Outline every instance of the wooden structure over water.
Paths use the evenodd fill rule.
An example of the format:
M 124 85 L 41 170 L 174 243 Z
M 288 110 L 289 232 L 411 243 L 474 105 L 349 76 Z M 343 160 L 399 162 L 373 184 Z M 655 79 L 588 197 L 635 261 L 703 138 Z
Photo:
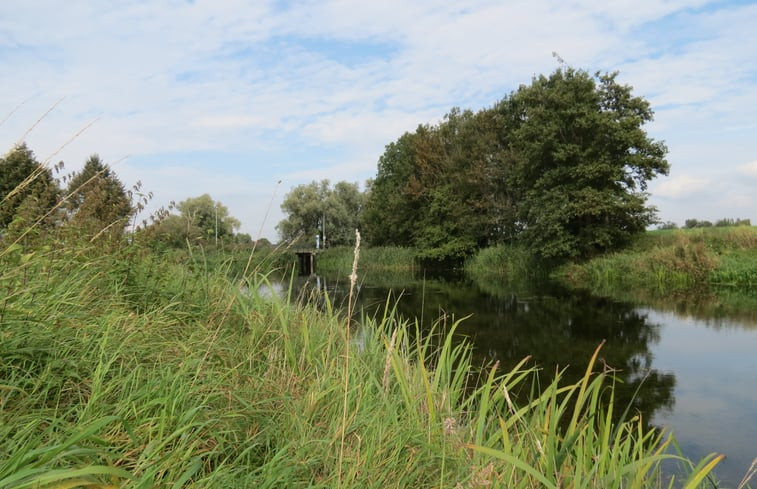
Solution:
M 299 268 L 299 275 L 314 275 L 315 273 L 316 257 L 317 251 L 309 250 L 311 251 L 300 251 L 294 252 L 298 258 Z

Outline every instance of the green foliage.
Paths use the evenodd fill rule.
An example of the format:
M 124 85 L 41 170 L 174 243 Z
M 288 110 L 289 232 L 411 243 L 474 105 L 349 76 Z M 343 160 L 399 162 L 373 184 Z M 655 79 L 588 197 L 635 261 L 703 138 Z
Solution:
M 734 219 L 730 218 L 724 218 L 716 221 L 714 225 L 716 227 L 752 226 L 750 219 L 744 219 L 738 218 Z M 706 220 L 686 219 L 684 227 L 688 229 L 697 228 L 712 227 L 713 223 Z
M 198 254 L 156 254 L 136 246 L 103 255 L 101 247 L 77 247 L 0 250 L 0 290 L 9 291 L 1 305 L 0 402 L 0 487 L 457 487 L 660 487 L 658 467 L 662 460 L 679 460 L 687 466 L 684 477 L 693 482 L 707 474 L 718 459 L 709 458 L 699 467 L 665 451 L 673 439 L 644 426 L 639 416 L 614 416 L 612 373 L 594 367 L 596 354 L 577 383 L 556 382 L 540 387 L 536 371 L 521 364 L 508 372 L 490 365 L 477 382 L 469 345 L 454 340 L 457 322 L 447 336 L 419 335 L 413 324 L 397 320 L 389 303 L 384 315 L 360 327 L 360 349 L 341 316 L 270 296 L 267 274 L 248 275 L 244 287 Z
M 417 179 L 412 177 L 416 169 L 416 140 L 422 138 L 426 130 L 421 125 L 415 133 L 406 133 L 395 142 L 388 144 L 378 163 L 378 173 L 375 180 L 371 181 L 364 212 L 365 230 L 364 236 L 367 242 L 375 246 L 413 246 L 420 208 L 415 198 L 416 193 L 411 191 L 411 186 Z
M 752 291 L 757 290 L 757 246 L 751 249 L 737 250 L 724 254 L 720 259 L 718 266 L 712 273 L 709 279 L 710 283 L 722 286 L 734 287 L 745 290 Z
M 192 224 L 191 220 L 187 219 L 182 216 L 172 214 L 165 217 L 158 222 L 152 225 L 147 231 L 155 241 L 166 244 L 171 247 L 180 248 L 186 246 L 187 242 L 192 243 L 196 243 L 203 239 L 204 236 L 202 230 L 197 226 Z
M 0 232 L 8 229 L 15 219 L 15 225 L 9 231 L 13 234 L 26 229 L 48 214 L 58 202 L 60 196 L 58 187 L 53 178 L 51 170 L 47 169 L 36 160 L 34 154 L 24 143 L 13 149 L 0 159 Z M 50 227 L 58 216 L 51 214 L 41 223 L 42 227 Z
M 481 249 L 465 263 L 465 271 L 478 282 L 486 281 L 494 281 L 511 283 L 517 280 L 527 280 L 541 277 L 547 272 L 535 255 L 522 245 L 499 245 Z
M 712 222 L 707 220 L 687 219 L 685 222 L 684 227 L 688 229 L 697 228 L 705 228 L 713 226 Z
M 616 83 L 616 74 L 594 75 L 568 68 L 558 70 L 548 77 L 542 76 L 535 78 L 529 87 L 523 86 L 501 105 L 501 109 L 512 119 L 511 148 L 517 154 L 516 183 L 524 191 L 518 205 L 518 218 L 526 225 L 522 238 L 533 251 L 546 258 L 582 258 L 622 247 L 654 221 L 654 209 L 645 206 L 647 181 L 659 174 L 668 174 L 668 165 L 664 157 L 667 150 L 663 144 L 650 139 L 642 129 L 643 124 L 652 120 L 652 112 L 647 101 L 631 95 L 631 87 Z
M 418 248 L 421 258 L 434 261 L 461 260 L 482 246 L 512 238 L 517 226 L 513 221 L 514 211 L 511 195 L 506 184 L 507 170 L 506 153 L 497 151 L 497 128 L 495 115 L 492 111 L 473 112 L 453 109 L 438 126 L 419 126 L 415 133 L 406 133 L 395 143 L 388 145 L 379 162 L 377 177 L 372 184 L 365 211 L 367 241 L 374 245 L 411 246 Z
M 311 246 L 317 234 L 320 238 L 321 246 L 345 246 L 353 243 L 355 229 L 361 228 L 361 216 L 364 198 L 356 183 L 339 182 L 332 187 L 328 179 L 320 182 L 313 181 L 309 184 L 296 186 L 285 197 L 280 207 L 288 216 L 277 225 L 281 238 L 288 242 L 298 239 L 307 246 Z
M 584 71 L 560 68 L 548 77 L 540 76 L 491 107 L 476 113 L 453 109 L 438 126 L 421 126 L 388 145 L 378 164 L 378 173 L 371 186 L 365 209 L 366 235 L 370 244 L 418 247 L 423 258 L 437 260 L 458 260 L 469 256 L 481 247 L 519 241 L 543 259 L 554 260 L 588 257 L 623 246 L 655 221 L 655 209 L 646 205 L 648 180 L 668 171 L 665 145 L 648 137 L 641 126 L 653 119 L 648 102 L 631 94 L 631 87 L 616 83 L 616 74 L 590 75 Z
M 664 230 L 671 230 L 678 229 L 678 225 L 674 222 L 670 221 L 668 221 L 658 225 L 657 229 Z
M 94 153 L 86 162 L 82 170 L 73 176 L 68 183 L 67 196 L 68 209 L 72 225 L 80 232 L 89 235 L 98 234 L 104 232 L 111 236 L 120 237 L 128 224 L 131 217 L 136 211 L 122 183 L 111 169 L 103 163 L 99 156 Z
M 220 237 L 231 236 L 235 230 L 240 226 L 240 222 L 229 215 L 228 208 L 219 202 L 213 200 L 209 194 L 204 194 L 198 197 L 189 198 L 179 203 L 177 207 L 182 218 L 186 221 L 189 226 L 195 227 L 200 230 L 201 235 L 207 239 L 213 238 L 216 236 Z
M 198 197 L 189 198 L 181 202 L 176 206 L 180 214 L 167 214 L 149 226 L 146 232 L 150 240 L 170 247 L 181 248 L 189 244 L 215 244 L 219 239 L 223 243 L 250 244 L 252 240 L 248 234 L 238 235 L 233 232 L 240 227 L 240 222 L 229 214 L 228 208 L 221 203 L 213 200 L 209 194 L 204 194 Z
M 695 288 L 701 289 L 712 285 L 733 286 L 748 290 L 756 285 L 757 269 L 757 231 L 754 227 L 741 226 L 737 227 L 711 227 L 676 230 L 663 230 L 649 232 L 630 249 L 596 258 L 583 263 L 565 266 L 556 274 L 564 281 L 573 286 L 585 288 L 607 295 L 630 290 L 650 291 L 657 295 L 665 295 Z
M 418 251 L 412 248 L 390 247 L 377 247 L 365 248 L 361 250 L 358 268 L 360 272 L 371 270 L 393 270 L 414 271 L 418 269 Z M 351 272 L 353 261 L 353 249 L 346 247 L 339 247 L 323 250 L 317 254 L 317 268 L 319 272 L 340 274 L 347 277 Z

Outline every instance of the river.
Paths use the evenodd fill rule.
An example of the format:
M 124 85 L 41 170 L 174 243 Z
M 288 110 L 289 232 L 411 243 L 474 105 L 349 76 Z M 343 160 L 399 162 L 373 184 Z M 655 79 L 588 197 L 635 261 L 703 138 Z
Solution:
M 371 316 L 384 306 L 389 296 L 397 300 L 397 311 L 406 318 L 419 318 L 425 331 L 442 318 L 442 323 L 467 316 L 456 332 L 473 342 L 476 362 L 498 361 L 505 367 L 514 365 L 528 355 L 547 377 L 557 367 L 566 369 L 567 382 L 580 376 L 596 347 L 604 340 L 599 361 L 620 371 L 619 376 L 624 382 L 618 392 L 618 402 L 633 405 L 651 425 L 672 429 L 685 456 L 697 460 L 713 451 L 727 455 L 714 471 L 725 487 L 736 487 L 757 455 L 757 312 L 752 301 L 721 301 L 709 296 L 650 302 L 602 298 L 583 292 L 568 291 L 553 284 L 532 284 L 513 287 L 490 282 L 474 283 L 462 276 L 425 278 L 396 276 L 368 272 L 361 277 L 355 310 Z M 337 307 L 346 300 L 347 282 L 345 278 L 310 277 L 297 282 L 298 291 L 306 287 L 326 290 Z

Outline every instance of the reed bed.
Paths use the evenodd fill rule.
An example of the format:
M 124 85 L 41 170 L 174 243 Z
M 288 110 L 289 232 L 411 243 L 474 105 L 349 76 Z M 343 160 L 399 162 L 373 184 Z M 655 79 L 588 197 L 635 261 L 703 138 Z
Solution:
M 512 283 L 515 282 L 526 282 L 544 278 L 548 271 L 548 266 L 541 262 L 525 247 L 517 245 L 499 245 L 482 249 L 464 263 L 464 272 L 478 282 L 491 281 Z
M 361 257 L 358 267 L 358 271 L 386 271 L 413 272 L 419 270 L 417 259 L 417 250 L 412 248 L 392 247 L 370 247 L 361 249 Z M 320 251 L 317 256 L 317 269 L 326 273 L 349 275 L 353 264 L 353 249 L 346 247 L 336 247 Z
M 416 323 L 398 320 L 388 300 L 383 315 L 349 327 L 341 315 L 292 296 L 282 299 L 261 292 L 271 285 L 269 275 L 258 271 L 241 281 L 230 279 L 229 269 L 208 266 L 200 252 L 189 253 L 185 260 L 169 259 L 134 244 L 106 253 L 92 246 L 16 248 L 5 253 L 0 264 L 0 337 L 0 488 L 361 487 L 535 488 L 540 487 L 660 487 L 668 484 L 659 467 L 665 459 L 682 465 L 681 487 L 697 487 L 721 458 L 713 455 L 696 465 L 670 451 L 673 440 L 670 434 L 644 429 L 640 413 L 613 414 L 613 372 L 596 368 L 596 355 L 588 361 L 585 377 L 575 385 L 563 385 L 559 378 L 545 386 L 539 385 L 538 371 L 521 364 L 509 372 L 492 365 L 483 370 L 472 368 L 470 347 L 447 336 L 418 334 Z

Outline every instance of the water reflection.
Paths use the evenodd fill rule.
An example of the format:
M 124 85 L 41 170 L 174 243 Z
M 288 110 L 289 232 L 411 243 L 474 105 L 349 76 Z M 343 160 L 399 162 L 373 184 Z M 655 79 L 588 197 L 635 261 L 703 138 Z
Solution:
M 398 299 L 397 310 L 405 318 L 418 318 L 426 332 L 442 317 L 448 322 L 470 315 L 458 328 L 459 337 L 466 337 L 474 344 L 475 362 L 499 361 L 505 367 L 513 366 L 528 355 L 540 367 L 545 381 L 559 368 L 565 368 L 565 382 L 574 382 L 581 376 L 595 348 L 604 340 L 599 363 L 618 370 L 617 414 L 630 404 L 634 412 L 640 412 L 648 425 L 672 427 L 686 456 L 698 459 L 715 450 L 728 456 L 716 472 L 722 481 L 735 486 L 757 453 L 757 345 L 757 305 L 751 296 L 714 294 L 663 300 L 646 297 L 633 300 L 610 299 L 579 292 L 568 292 L 550 284 L 522 284 L 474 283 L 462 277 L 437 278 L 372 274 L 364 275 L 358 295 L 357 314 L 380 315 L 389 297 Z M 329 299 L 328 307 L 338 308 L 344 305 L 349 291 L 347 279 L 338 277 L 328 279 L 312 277 L 295 285 L 296 292 L 304 296 L 315 290 L 325 292 Z
M 512 367 L 529 355 L 532 363 L 542 370 L 541 378 L 547 383 L 558 369 L 563 370 L 565 382 L 575 382 L 580 379 L 592 354 L 600 343 L 604 342 L 598 365 L 616 369 L 618 378 L 623 381 L 615 392 L 620 414 L 626 406 L 643 413 L 647 422 L 656 411 L 673 409 L 675 378 L 673 373 L 653 369 L 653 356 L 649 347 L 660 341 L 660 324 L 649 320 L 648 314 L 637 309 L 632 304 L 594 297 L 587 294 L 570 294 L 545 283 L 519 292 L 503 288 L 495 295 L 470 282 L 461 281 L 459 277 L 447 281 L 441 278 L 409 281 L 401 285 L 388 283 L 373 286 L 369 275 L 357 294 L 356 312 L 370 316 L 381 315 L 389 296 L 397 300 L 397 310 L 404 318 L 420 320 L 423 331 L 428 331 L 444 317 L 449 325 L 454 319 L 468 316 L 457 329 L 460 338 L 467 337 L 474 345 L 474 361 L 481 364 L 497 361 L 505 368 Z M 325 291 L 336 308 L 345 303 L 348 292 L 348 281 L 338 278 L 311 277 L 297 284 L 301 296 L 315 290 Z
M 670 312 L 680 317 L 690 317 L 700 321 L 707 326 L 718 329 L 726 328 L 757 329 L 757 290 L 745 290 L 723 287 L 710 290 L 690 291 L 683 293 L 677 293 L 661 294 L 654 291 L 638 291 L 620 290 L 612 288 L 595 291 L 596 294 L 639 305 L 648 306 L 658 311 Z
M 719 327 L 713 328 L 711 323 L 697 319 L 690 314 L 684 315 L 648 308 L 646 312 L 652 320 L 665 325 L 662 339 L 653 349 L 657 369 L 676 372 L 676 406 L 674 411 L 657 413 L 653 421 L 655 424 L 671 426 L 684 452 L 692 458 L 700 458 L 712 452 L 724 453 L 727 457 L 719 466 L 717 472 L 731 487 L 735 487 L 757 454 L 757 354 L 757 333 L 756 329 L 732 327 L 722 320 L 718 320 Z
M 598 362 L 618 370 L 617 376 L 623 381 L 617 392 L 619 405 L 623 407 L 631 403 L 632 407 L 646 414 L 647 421 L 656 410 L 673 408 L 675 375 L 657 371 L 652 367 L 653 356 L 649 347 L 660 340 L 660 324 L 649 320 L 648 315 L 637 310 L 633 305 L 590 296 L 586 294 L 567 294 L 547 284 L 533 291 L 503 293 L 497 296 L 482 292 L 474 283 L 435 280 L 406 287 L 397 309 L 407 317 L 414 317 L 423 311 L 424 327 L 428 328 L 442 315 L 459 318 L 470 315 L 458 328 L 459 333 L 468 337 L 473 344 L 478 362 L 498 361 L 505 367 L 511 367 L 527 356 L 531 356 L 533 363 L 541 368 L 547 382 L 555 370 L 565 368 L 565 382 L 575 382 L 582 376 L 590 357 L 599 344 L 605 342 Z M 383 288 L 364 288 L 361 300 L 368 305 L 385 299 L 390 290 Z

